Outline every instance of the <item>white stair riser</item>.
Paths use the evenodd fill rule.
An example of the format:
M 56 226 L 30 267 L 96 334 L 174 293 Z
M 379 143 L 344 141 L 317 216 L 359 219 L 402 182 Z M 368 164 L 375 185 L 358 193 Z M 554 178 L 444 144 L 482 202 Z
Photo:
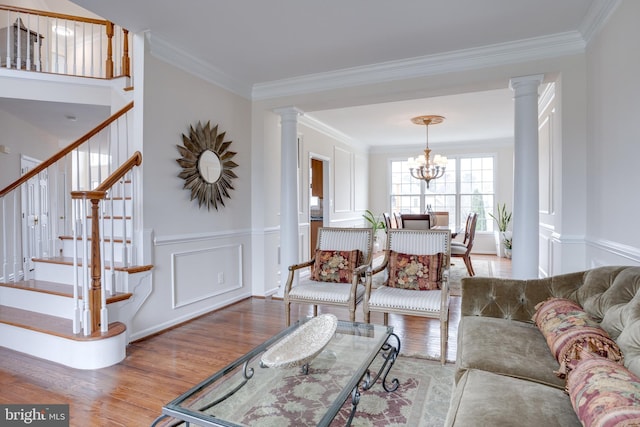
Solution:
M 125 225 L 126 227 L 126 231 L 128 236 L 130 237 L 132 233 L 131 219 L 123 220 L 117 219 L 113 221 L 113 230 L 112 227 L 111 220 L 105 218 L 103 228 L 101 226 L 101 236 L 105 237 L 105 238 L 114 236 L 117 238 L 124 236 Z M 87 236 L 91 236 L 92 223 L 91 219 L 87 219 L 86 228 Z M 80 225 L 78 231 L 77 229 L 78 236 L 81 236 L 83 231 Z
M 2 305 L 45 314 L 68 319 L 72 319 L 74 312 L 73 298 L 57 295 L 20 289 L 4 287 L 0 287 L 0 299 Z M 72 287 L 70 287 L 68 292 L 72 292 Z
M 49 281 L 71 285 L 74 283 L 74 269 L 72 265 L 50 263 L 46 262 L 35 262 L 34 279 Z M 109 269 L 105 269 L 104 276 L 100 279 L 105 285 L 107 289 L 111 289 L 111 284 L 113 276 L 115 275 L 115 282 L 114 291 L 123 291 L 124 284 L 122 283 L 127 273 L 118 271 L 113 272 Z M 78 282 L 81 286 L 83 282 L 82 278 L 83 270 L 80 266 L 78 274 Z M 88 276 L 88 283 L 91 284 L 91 272 L 89 267 Z
M 71 285 L 74 283 L 73 277 L 73 267 L 66 265 L 41 262 L 35 262 L 34 279 L 36 280 L 40 280 L 56 282 Z
M 123 253 L 124 249 L 124 244 L 121 242 L 113 242 L 113 257 L 116 262 L 122 263 L 124 255 Z M 73 257 L 74 254 L 73 249 L 73 240 L 65 239 L 62 242 L 62 255 L 66 257 Z M 101 255 L 103 255 L 106 262 L 111 261 L 112 257 L 111 243 L 107 242 L 101 248 Z M 77 240 L 76 242 L 77 256 L 82 257 L 84 242 L 81 240 Z M 129 261 L 131 260 L 130 251 L 130 244 L 128 244 L 127 252 Z M 90 254 L 91 251 L 91 241 L 88 241 L 88 247 L 87 249 Z
M 107 201 L 105 202 L 104 209 L 105 215 L 124 216 L 131 216 L 132 212 L 132 208 L 133 204 L 131 199 L 117 199 L 119 200 Z

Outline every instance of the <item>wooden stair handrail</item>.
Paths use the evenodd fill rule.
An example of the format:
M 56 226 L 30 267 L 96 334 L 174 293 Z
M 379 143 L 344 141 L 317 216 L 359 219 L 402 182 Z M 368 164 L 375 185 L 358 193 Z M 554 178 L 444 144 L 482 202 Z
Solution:
M 109 21 L 102 19 L 90 18 L 45 11 L 38 10 L 8 5 L 0 5 L 0 10 L 5 10 L 9 11 L 22 13 L 43 16 L 53 18 L 69 20 L 102 25 L 106 25 Z
M 86 134 L 34 168 L 0 191 L 0 197 L 3 197 L 26 182 L 30 179 L 58 161 L 97 134 L 119 118 L 133 108 L 134 103 L 132 101 Z
M 104 199 L 108 190 L 127 174 L 133 167 L 138 166 L 142 163 L 142 154 L 137 150 L 131 157 L 118 167 L 115 171 L 93 190 L 83 191 L 73 191 L 71 194 L 73 199 L 80 199 L 84 198 L 91 199 Z

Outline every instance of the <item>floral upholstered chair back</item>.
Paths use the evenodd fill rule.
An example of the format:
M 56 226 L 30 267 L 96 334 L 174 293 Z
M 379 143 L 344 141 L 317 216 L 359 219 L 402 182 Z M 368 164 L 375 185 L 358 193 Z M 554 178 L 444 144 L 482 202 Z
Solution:
M 447 285 L 447 281 L 450 262 L 450 232 L 445 230 L 412 230 L 404 229 L 391 231 L 388 236 L 388 253 L 386 254 L 388 262 L 388 275 L 386 285 L 394 287 L 404 287 L 425 290 L 432 288 L 426 282 L 437 283 L 437 289 Z M 414 273 L 411 267 L 417 264 L 421 267 L 414 277 L 415 286 L 408 285 L 406 276 Z M 406 270 L 407 275 L 402 270 Z
M 343 228 L 323 227 L 318 230 L 317 249 L 324 251 L 330 250 L 341 251 L 347 251 L 358 250 L 361 254 L 362 264 L 371 264 L 373 245 L 373 236 L 370 228 L 363 229 L 359 228 Z

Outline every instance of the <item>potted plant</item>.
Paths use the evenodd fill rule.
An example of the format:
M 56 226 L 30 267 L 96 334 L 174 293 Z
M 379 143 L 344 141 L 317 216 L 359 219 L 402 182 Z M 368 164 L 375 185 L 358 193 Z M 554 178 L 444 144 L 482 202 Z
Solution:
M 505 237 L 504 241 L 503 242 L 504 246 L 504 250 L 506 258 L 511 258 L 512 254 L 512 238 L 510 237 Z
M 383 229 L 386 233 L 386 225 L 384 221 L 380 217 L 373 214 L 370 210 L 366 210 L 363 216 L 369 224 L 373 230 L 374 238 L 374 252 L 380 251 L 380 246 L 378 236 L 378 231 Z
M 497 205 L 496 215 L 492 214 L 488 214 L 497 222 L 498 229 L 495 234 L 496 242 L 497 255 L 501 257 L 505 257 L 505 233 L 506 233 L 512 218 L 512 213 L 506 210 L 506 203 L 501 204 L 499 202 Z

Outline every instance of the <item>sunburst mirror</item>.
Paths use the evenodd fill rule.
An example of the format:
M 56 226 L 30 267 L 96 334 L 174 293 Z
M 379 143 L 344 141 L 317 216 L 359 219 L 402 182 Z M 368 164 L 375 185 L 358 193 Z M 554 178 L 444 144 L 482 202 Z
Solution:
M 231 180 L 238 176 L 231 170 L 238 166 L 232 159 L 237 153 L 228 151 L 231 141 L 224 141 L 225 132 L 218 134 L 218 126 L 211 128 L 209 121 L 203 126 L 199 121 L 195 128 L 190 126 L 189 135 L 182 134 L 184 146 L 176 145 L 182 157 L 176 160 L 182 168 L 179 177 L 185 180 L 183 188 L 190 190 L 192 200 L 197 199 L 200 207 L 204 205 L 209 209 L 213 207 L 217 210 L 219 205 L 224 206 L 224 198 L 230 198 L 229 190 L 234 190 Z

